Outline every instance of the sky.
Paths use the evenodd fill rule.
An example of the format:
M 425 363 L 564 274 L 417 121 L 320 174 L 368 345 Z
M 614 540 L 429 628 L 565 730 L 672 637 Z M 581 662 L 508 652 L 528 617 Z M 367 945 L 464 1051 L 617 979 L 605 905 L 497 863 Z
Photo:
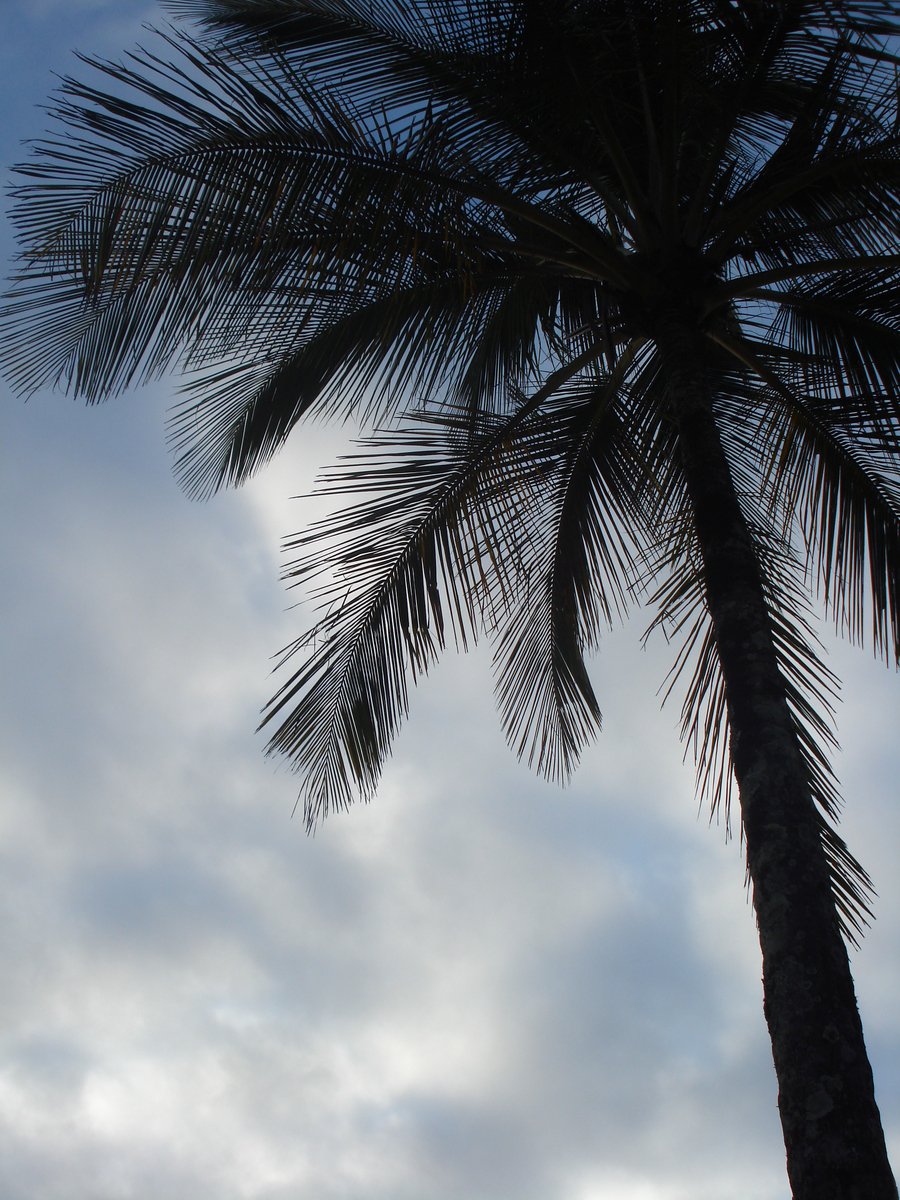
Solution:
M 272 656 L 310 623 L 311 609 L 280 583 L 280 539 L 304 526 L 312 507 L 297 499 L 342 445 L 342 431 L 300 429 L 279 459 L 243 491 L 192 504 L 172 480 L 164 420 L 178 384 L 168 380 L 88 410 L 60 393 L 20 400 L 0 384 L 0 552 L 4 566 L 0 675 L 0 1195 L 12 1200 L 509 1200 L 788 1200 L 775 1082 L 762 1014 L 759 951 L 739 843 L 699 809 L 678 737 L 678 704 L 660 710 L 657 692 L 670 662 L 666 645 L 639 646 L 647 613 L 607 637 L 593 667 L 605 729 L 566 790 L 535 779 L 507 750 L 492 704 L 489 662 L 450 655 L 419 689 L 376 798 L 306 835 L 288 768 L 263 756 L 256 714 L 273 691 Z M 837 765 L 847 803 L 842 832 L 875 879 L 877 919 L 852 963 L 892 1159 L 900 1165 L 900 942 L 899 679 L 861 652 L 835 644 L 829 661 L 845 681 Z M 58 74 L 77 71 L 73 49 L 116 56 L 142 39 L 141 21 L 163 21 L 156 5 L 138 0 L 0 0 L 3 171 L 46 126 L 43 104 Z

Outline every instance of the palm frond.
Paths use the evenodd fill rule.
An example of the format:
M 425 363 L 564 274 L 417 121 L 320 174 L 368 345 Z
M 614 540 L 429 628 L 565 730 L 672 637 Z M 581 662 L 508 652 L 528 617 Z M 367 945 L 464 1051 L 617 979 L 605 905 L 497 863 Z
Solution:
M 178 452 L 175 470 L 193 495 L 208 494 L 224 484 L 240 483 L 275 453 L 313 404 L 320 415 L 356 416 L 363 422 L 376 414 L 382 420 L 428 396 L 435 403 L 467 395 L 472 410 L 472 374 L 481 365 L 479 405 L 490 409 L 505 387 L 506 371 L 501 369 L 488 377 L 497 306 L 512 308 L 524 290 L 514 278 L 482 276 L 476 291 L 461 288 L 455 272 L 443 278 L 399 288 L 383 297 L 347 305 L 343 316 L 338 309 L 310 328 L 287 329 L 285 348 L 281 348 L 274 329 L 268 345 L 247 350 L 248 360 L 223 369 L 199 370 L 187 386 L 188 397 L 172 414 L 172 442 Z M 523 322 L 523 344 L 517 354 L 504 342 L 506 353 L 521 370 L 527 368 L 540 332 Z M 538 282 L 529 289 L 547 307 L 546 290 Z
M 283 662 L 304 651 L 308 660 L 281 688 L 268 707 L 262 724 L 268 724 L 296 701 L 271 738 L 270 749 L 286 753 L 304 776 L 305 817 L 310 828 L 332 809 L 346 807 L 355 795 L 370 796 L 399 724 L 408 707 L 408 677 L 426 671 L 443 647 L 447 622 L 464 646 L 477 634 L 479 581 L 473 574 L 471 543 L 475 504 L 471 491 L 480 465 L 448 453 L 445 431 L 427 427 L 388 440 L 373 439 L 364 462 L 350 460 L 339 474 L 326 478 L 327 489 L 370 494 L 287 545 L 302 555 L 288 568 L 289 579 L 308 579 L 322 569 L 324 544 L 334 565 L 334 577 L 316 596 L 326 612 L 311 632 L 286 649 Z
M 322 570 L 323 560 L 333 564 L 333 576 L 316 594 L 326 613 L 312 631 L 288 648 L 282 662 L 305 650 L 308 662 L 285 683 L 267 708 L 264 725 L 297 701 L 272 737 L 269 748 L 287 753 L 305 779 L 306 818 L 310 826 L 334 808 L 345 807 L 357 793 L 369 797 L 408 703 L 407 680 L 427 671 L 444 645 L 448 629 L 463 648 L 476 638 L 495 595 L 512 594 L 519 585 L 519 526 L 508 519 L 527 483 L 510 460 L 508 446 L 516 431 L 516 420 L 497 419 L 474 436 L 466 413 L 422 415 L 409 426 L 367 438 L 363 454 L 348 459 L 325 479 L 324 493 L 364 496 L 287 544 L 301 553 L 288 570 L 289 579 L 308 581 Z
M 637 575 L 641 537 L 639 497 L 644 486 L 644 467 L 630 441 L 621 376 L 614 373 L 607 378 L 578 380 L 566 386 L 527 426 L 525 443 L 516 449 L 544 470 L 521 522 L 529 534 L 523 550 L 523 585 L 503 600 L 495 652 L 496 691 L 503 727 L 511 745 L 533 768 L 551 779 L 566 780 L 576 765 L 584 745 L 600 728 L 601 715 L 585 663 L 585 651 L 596 647 L 601 628 L 626 614 Z
M 810 793 L 818 807 L 821 835 L 842 932 L 855 945 L 871 919 L 872 880 L 848 849 L 835 828 L 841 809 L 841 799 L 830 759 L 837 747 L 833 711 L 839 692 L 838 680 L 822 661 L 821 646 L 812 626 L 813 616 L 792 549 L 783 539 L 774 537 L 768 510 L 764 508 L 759 478 L 745 466 L 746 430 L 735 430 L 731 439 L 732 460 L 755 544 L 768 609 L 771 634 L 786 699 L 805 766 Z M 727 692 L 717 652 L 715 634 L 706 605 L 703 567 L 686 511 L 685 518 L 660 554 L 656 569 L 665 576 L 651 600 L 657 611 L 644 639 L 659 628 L 679 649 L 663 688 L 664 703 L 680 685 L 684 686 L 680 734 L 696 764 L 698 794 L 714 815 L 721 812 L 728 827 L 734 784 L 729 744 L 730 735 Z
M 809 403 L 795 405 L 787 418 L 782 454 L 774 481 L 796 513 L 806 547 L 808 568 L 819 595 L 838 627 L 858 643 L 868 640 L 887 662 L 900 666 L 900 473 L 897 468 L 896 449 L 891 456 L 876 448 L 866 450 L 866 424 L 856 428 L 851 423 L 832 420 Z
M 325 614 L 315 627 L 284 650 L 281 666 L 305 651 L 307 662 L 287 680 L 264 711 L 263 726 L 293 704 L 270 740 L 269 750 L 286 753 L 302 776 L 306 820 L 310 828 L 331 810 L 347 807 L 356 796 L 370 796 L 408 705 L 408 680 L 425 672 L 441 651 L 448 626 L 463 649 L 519 591 L 529 531 L 511 517 L 521 509 L 549 451 L 523 458 L 530 423 L 549 399 L 595 359 L 598 347 L 592 346 L 550 375 L 539 390 L 521 399 L 512 413 L 488 416 L 473 429 L 470 411 L 446 405 L 436 411 L 422 411 L 395 430 L 370 436 L 358 461 L 351 458 L 323 479 L 323 493 L 365 497 L 288 542 L 288 549 L 302 551 L 286 572 L 290 580 L 309 582 L 331 566 L 331 577 L 315 594 Z
M 892 379 L 900 353 L 900 338 L 882 325 L 860 337 L 860 322 L 854 322 L 848 334 L 846 313 L 841 321 L 830 324 L 829 335 L 851 340 L 852 348 L 840 347 L 836 363 L 851 360 L 845 374 L 869 380 L 875 375 L 877 385 L 852 396 L 836 385 L 822 397 L 792 385 L 788 371 L 778 372 L 766 364 L 778 355 L 768 345 L 755 345 L 748 339 L 719 338 L 720 343 L 747 365 L 770 391 L 757 428 L 769 450 L 767 456 L 754 456 L 764 464 L 760 485 L 772 508 L 791 515 L 807 549 L 807 568 L 820 595 L 839 628 L 861 643 L 869 629 L 873 647 L 889 662 L 900 663 L 900 476 L 897 465 L 898 431 L 896 396 L 880 387 L 884 372 Z M 788 358 L 788 368 L 799 373 L 802 384 L 812 357 L 802 348 Z M 815 374 L 828 367 L 829 355 L 823 351 L 816 360 Z M 852 354 L 862 355 L 858 366 L 852 362 Z

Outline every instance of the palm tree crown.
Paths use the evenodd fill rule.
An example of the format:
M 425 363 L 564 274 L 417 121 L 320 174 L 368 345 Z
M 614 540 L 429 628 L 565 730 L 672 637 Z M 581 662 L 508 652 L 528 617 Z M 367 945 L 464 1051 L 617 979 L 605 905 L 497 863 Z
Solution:
M 766 704 L 781 706 L 827 868 L 830 902 L 851 939 L 866 915 L 868 880 L 833 828 L 839 802 L 828 759 L 834 679 L 818 657 L 809 606 L 817 596 L 841 630 L 900 662 L 900 160 L 892 4 L 650 0 L 172 0 L 171 9 L 205 23 L 196 36 L 166 33 L 163 56 L 143 50 L 121 65 L 94 61 L 101 83 L 65 82 L 57 114 L 68 132 L 41 144 L 25 174 L 16 215 L 26 247 L 7 317 L 10 375 L 23 391 L 54 381 L 93 402 L 178 365 L 188 377 L 171 422 L 178 474 L 197 496 L 244 480 L 275 452 L 306 413 L 357 417 L 372 433 L 324 479 L 345 507 L 292 541 L 291 579 L 318 582 L 322 619 L 284 653 L 293 670 L 265 713 L 273 749 L 289 754 L 301 776 L 308 824 L 372 791 L 408 701 L 408 684 L 428 669 L 447 639 L 493 641 L 498 705 L 510 744 L 546 776 L 565 778 L 601 719 L 584 658 L 637 596 L 653 601 L 656 624 L 683 637 L 671 681 L 686 680 L 682 732 L 695 743 L 701 787 L 726 806 L 736 771 L 755 888 L 753 731 L 767 729 Z
M 301 697 L 272 739 L 304 772 L 309 820 L 372 789 L 407 699 L 406 680 L 433 659 L 449 628 L 464 642 L 486 626 L 495 640 L 499 704 L 510 741 L 547 775 L 565 776 L 600 720 L 583 655 L 634 594 L 661 579 L 659 621 L 683 624 L 698 655 L 685 712 L 685 732 L 703 731 L 702 777 L 728 778 L 722 761 L 712 765 L 726 714 L 710 638 L 668 390 L 672 366 L 658 336 L 673 312 L 692 329 L 728 459 L 761 559 L 781 657 L 826 811 L 834 792 L 812 743 L 829 737 L 816 713 L 831 682 L 803 630 L 803 566 L 838 623 L 894 660 L 900 651 L 897 457 L 898 310 L 896 97 L 875 4 L 848 5 L 845 26 L 828 24 L 828 5 L 713 3 L 443 3 L 184 0 L 173 6 L 226 31 L 212 42 L 168 36 L 169 60 L 139 52 L 127 66 L 96 63 L 115 91 L 67 81 L 57 115 L 80 136 L 41 145 L 17 212 L 27 251 L 14 293 L 12 377 L 24 390 L 52 380 L 93 402 L 180 363 L 192 374 L 171 426 L 180 477 L 195 495 L 241 481 L 273 453 L 307 411 L 403 418 L 328 479 L 341 494 L 359 490 L 361 504 L 293 543 L 304 552 L 294 572 L 306 576 L 328 540 L 337 570 L 317 632 L 291 648 L 316 647 L 270 708 L 269 720 Z

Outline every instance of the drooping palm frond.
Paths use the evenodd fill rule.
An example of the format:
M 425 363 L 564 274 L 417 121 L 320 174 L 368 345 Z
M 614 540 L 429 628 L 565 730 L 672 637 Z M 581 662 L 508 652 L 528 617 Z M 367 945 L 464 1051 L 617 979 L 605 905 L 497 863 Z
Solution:
M 444 645 L 448 630 L 463 649 L 483 629 L 505 624 L 507 612 L 529 580 L 533 530 L 529 523 L 513 519 L 513 514 L 541 511 L 540 500 L 562 448 L 558 437 L 547 440 L 543 403 L 597 355 L 595 346 L 563 367 L 535 394 L 523 398 L 512 413 L 486 417 L 475 430 L 466 407 L 419 413 L 410 423 L 366 438 L 363 451 L 324 477 L 322 493 L 364 497 L 290 541 L 287 548 L 302 552 L 288 569 L 288 579 L 309 583 L 330 564 L 329 578 L 315 594 L 325 613 L 313 630 L 286 649 L 283 663 L 304 652 L 307 660 L 271 701 L 262 723 L 266 726 L 296 701 L 270 740 L 270 749 L 288 753 L 301 776 L 306 818 L 310 828 L 331 809 L 345 807 L 357 793 L 368 798 L 375 786 L 385 757 L 408 706 L 408 681 L 426 672 Z M 570 757 L 582 743 L 566 741 L 569 728 L 563 720 L 552 753 Z
M 436 282 L 417 283 L 335 315 L 314 333 L 301 328 L 282 350 L 275 340 L 244 362 L 206 372 L 199 368 L 187 388 L 188 397 L 172 414 L 172 441 L 179 454 L 175 468 L 192 493 L 205 494 L 226 483 L 240 483 L 277 451 L 310 407 L 334 415 L 355 415 L 362 421 L 377 414 L 382 420 L 425 394 L 467 405 L 470 411 L 491 406 L 490 397 L 500 395 L 511 367 L 517 375 L 526 374 L 540 355 L 541 317 L 554 310 L 556 297 L 540 277 L 519 281 L 501 269 L 496 275 L 482 274 L 477 293 L 461 288 L 455 272 Z M 503 322 L 506 338 L 499 342 L 496 327 Z M 518 342 L 512 337 L 514 321 L 522 331 Z
M 755 374 L 768 393 L 757 429 L 767 448 L 760 486 L 772 508 L 791 515 L 790 525 L 801 537 L 807 549 L 807 568 L 817 591 L 839 627 L 858 643 L 869 637 L 875 650 L 890 663 L 900 663 L 898 604 L 900 600 L 900 409 L 895 388 L 900 375 L 900 326 L 887 301 L 877 300 L 882 312 L 861 314 L 858 306 L 844 304 L 846 287 L 841 284 L 829 290 L 800 288 L 775 321 L 790 325 L 790 336 L 766 341 L 718 339 Z M 850 291 L 855 299 L 859 293 L 860 277 L 854 276 Z M 883 288 L 890 298 L 897 281 L 888 279 Z
M 473 438 L 464 413 L 455 419 L 448 413 L 420 417 L 409 426 L 369 437 L 364 453 L 348 458 L 324 478 L 323 493 L 363 497 L 289 542 L 287 549 L 301 552 L 288 569 L 288 579 L 308 581 L 323 570 L 323 560 L 334 565 L 328 580 L 315 594 L 325 613 L 314 629 L 287 649 L 283 661 L 308 651 L 307 660 L 273 699 L 263 721 L 266 725 L 297 700 L 271 738 L 270 748 L 287 752 L 303 775 L 306 819 L 310 827 L 333 807 L 345 807 L 358 792 L 370 796 L 408 700 L 408 680 L 428 671 L 450 632 L 463 649 L 479 635 L 492 590 L 513 588 L 517 570 L 519 526 L 508 517 L 526 482 L 518 477 L 507 486 L 502 452 L 511 435 L 507 421 L 499 420 Z
M 563 389 L 526 432 L 532 447 L 525 449 L 534 463 L 541 463 L 548 450 L 553 454 L 531 508 L 520 519 L 529 536 L 523 547 L 523 578 L 517 589 L 502 598 L 495 657 L 497 699 L 506 735 L 518 755 L 546 777 L 565 780 L 576 766 L 582 748 L 600 727 L 600 710 L 588 677 L 584 653 L 597 647 L 601 629 L 627 613 L 637 581 L 639 552 L 645 540 L 641 496 L 646 489 L 645 465 L 637 456 L 620 378 L 615 371 L 610 376 L 580 381 Z
M 820 830 L 842 933 L 855 946 L 871 920 L 872 880 L 835 829 L 842 804 L 830 757 L 837 746 L 834 719 L 840 683 L 823 661 L 823 650 L 814 629 L 814 616 L 800 565 L 789 538 L 792 522 L 787 518 L 772 522 L 772 502 L 758 463 L 746 454 L 753 435 L 745 420 L 729 421 L 736 411 L 742 417 L 745 403 L 742 398 L 729 414 L 730 404 L 720 408 L 723 436 L 753 539 L 764 590 L 772 641 L 811 794 L 819 809 Z M 651 599 L 657 613 L 644 636 L 647 640 L 658 629 L 679 648 L 663 690 L 664 702 L 677 690 L 682 692 L 681 735 L 696 764 L 698 794 L 714 815 L 721 811 L 728 829 L 734 782 L 729 745 L 731 734 L 727 690 L 718 655 L 715 632 L 706 604 L 704 570 L 686 506 L 680 524 L 658 551 L 657 568 L 664 578 Z
M 786 488 L 800 516 L 800 525 L 808 553 L 809 568 L 818 592 L 838 627 L 858 643 L 868 639 L 889 664 L 900 662 L 900 476 L 895 458 L 877 450 L 867 451 L 852 425 L 830 422 L 814 412 L 794 411 L 784 453 L 784 470 L 791 473 Z

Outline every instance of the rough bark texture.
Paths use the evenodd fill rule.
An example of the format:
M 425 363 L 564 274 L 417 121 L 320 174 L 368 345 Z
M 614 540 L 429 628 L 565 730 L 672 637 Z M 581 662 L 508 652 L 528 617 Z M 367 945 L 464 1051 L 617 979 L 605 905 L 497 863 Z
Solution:
M 686 330 L 669 327 L 672 410 L 680 434 L 683 464 L 702 555 L 707 600 L 726 688 L 733 762 L 739 790 L 745 842 L 763 960 L 764 1008 L 772 1043 L 789 1176 L 794 1200 L 896 1200 L 898 1193 L 888 1160 L 845 944 L 840 932 L 819 822 L 777 661 L 756 554 L 735 490 L 704 383 Z

